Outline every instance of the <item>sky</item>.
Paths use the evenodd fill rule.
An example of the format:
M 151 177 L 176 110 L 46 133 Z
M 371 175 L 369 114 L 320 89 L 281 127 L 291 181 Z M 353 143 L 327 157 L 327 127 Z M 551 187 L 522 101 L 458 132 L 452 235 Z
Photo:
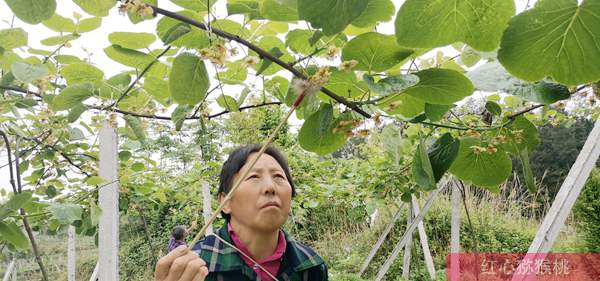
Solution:
M 103 49 L 111 45 L 108 40 L 108 35 L 113 32 L 121 31 L 132 32 L 145 32 L 154 33 L 158 19 L 149 20 L 136 24 L 131 23 L 127 16 L 120 15 L 116 6 L 110 10 L 109 16 L 103 18 L 102 26 L 92 32 L 84 33 L 82 37 L 72 42 L 72 46 L 68 48 L 63 48 L 60 53 L 90 58 L 90 62 L 105 72 L 105 79 L 123 71 L 131 70 L 131 68 L 113 61 L 105 55 Z M 41 24 L 35 25 L 30 25 L 21 21 L 17 17 L 13 18 L 13 14 L 4 1 L 0 0 L 0 29 L 15 27 L 20 27 L 28 31 L 28 47 L 53 51 L 53 47 L 43 46 L 40 41 L 46 38 L 59 35 Z M 81 14 L 84 18 L 91 17 L 70 0 L 57 0 L 57 8 L 56 13 L 65 17 L 72 18 L 74 12 Z M 214 17 L 223 18 L 227 17 L 226 1 L 220 0 L 214 6 Z M 2 167 L 0 171 L 0 189 L 9 189 L 8 167 Z M 394 34 L 394 20 L 378 25 L 377 32 L 388 34 Z M 159 7 L 173 11 L 181 10 L 181 8 L 165 0 L 159 0 Z M 536 0 L 516 0 L 517 13 L 523 11 L 528 2 L 532 6 Z M 242 87 L 236 86 L 227 86 L 226 93 L 235 96 L 241 91 Z M 217 85 L 218 81 L 212 78 L 215 72 L 214 68 L 208 67 L 209 75 L 211 79 L 211 85 Z M 158 38 L 149 48 L 154 49 L 163 48 L 162 42 Z M 5 150 L 1 150 L 0 155 L 0 166 L 7 163 Z M 401 6 L 404 1 L 400 0 L 393 0 L 396 10 Z M 28 57 L 27 48 L 21 48 L 20 55 L 24 57 Z M 241 16 L 237 15 L 229 18 L 241 22 Z M 448 47 L 441 50 L 446 53 L 455 51 Z M 299 124 L 298 119 L 292 118 L 289 123 Z M 278 73 L 289 78 L 291 74 Z M 219 108 L 212 108 L 213 113 L 219 111 Z M 295 26 L 290 25 L 290 30 Z

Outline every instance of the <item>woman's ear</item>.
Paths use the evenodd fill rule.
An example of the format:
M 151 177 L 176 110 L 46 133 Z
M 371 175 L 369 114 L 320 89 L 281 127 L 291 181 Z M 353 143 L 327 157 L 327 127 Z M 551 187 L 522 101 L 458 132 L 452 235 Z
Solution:
M 230 206 L 230 201 L 232 200 L 230 200 L 226 202 L 222 210 L 225 214 L 230 214 L 231 211 Z M 219 203 L 222 203 L 224 200 L 226 196 L 226 194 L 224 193 L 220 193 L 219 196 Z

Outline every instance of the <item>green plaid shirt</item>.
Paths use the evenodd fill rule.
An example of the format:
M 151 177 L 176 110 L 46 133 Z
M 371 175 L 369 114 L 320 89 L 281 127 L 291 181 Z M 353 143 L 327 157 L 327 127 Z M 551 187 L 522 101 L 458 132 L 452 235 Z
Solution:
M 209 274 L 205 281 L 247 281 L 260 280 L 255 272 L 245 264 L 235 249 L 218 240 L 214 235 L 210 235 L 203 240 L 199 241 L 193 248 L 207 264 L 209 270 Z M 327 267 L 321 257 L 316 254 L 311 248 L 294 240 L 284 231 L 285 238 L 287 242 L 286 248 L 277 277 L 281 281 L 328 281 Z M 227 230 L 226 226 L 219 228 L 217 234 L 224 240 L 233 244 L 231 237 Z

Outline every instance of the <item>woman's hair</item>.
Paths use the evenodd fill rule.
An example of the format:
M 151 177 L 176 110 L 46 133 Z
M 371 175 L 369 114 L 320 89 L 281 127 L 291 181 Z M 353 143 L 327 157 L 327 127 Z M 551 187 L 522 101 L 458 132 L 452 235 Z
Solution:
M 233 179 L 236 173 L 238 173 L 245 164 L 250 154 L 258 152 L 261 148 L 261 144 L 251 144 L 243 146 L 237 148 L 229 154 L 228 158 L 224 163 L 221 170 L 219 181 L 219 185 L 218 194 L 224 193 L 226 194 L 230 191 L 234 184 Z M 277 148 L 269 145 L 264 153 L 271 156 L 276 160 L 283 170 L 292 190 L 292 198 L 295 194 L 295 189 L 286 158 Z M 223 212 L 221 212 L 222 216 L 228 221 L 230 220 L 230 215 Z
M 185 238 L 186 234 L 186 228 L 183 226 L 177 226 L 173 228 L 172 233 L 171 233 L 173 238 L 176 240 L 182 240 Z

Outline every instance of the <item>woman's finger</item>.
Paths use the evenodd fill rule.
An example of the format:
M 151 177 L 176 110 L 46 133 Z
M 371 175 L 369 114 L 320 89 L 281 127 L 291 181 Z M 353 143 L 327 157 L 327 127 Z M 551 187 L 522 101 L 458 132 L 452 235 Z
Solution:
M 199 258 L 197 253 L 190 251 L 188 251 L 186 255 L 179 257 L 173 261 L 173 262 L 169 270 L 169 272 L 166 280 L 169 281 L 178 281 L 185 270 L 188 265 L 189 262 L 195 259 Z
M 202 266 L 200 270 L 200 273 L 192 280 L 195 281 L 204 281 L 209 272 L 207 267 L 206 266 Z
M 160 259 L 157 263 L 155 270 L 155 281 L 161 281 L 166 279 L 169 273 L 171 266 L 176 259 L 187 254 L 189 251 L 186 246 L 181 246 L 171 251 L 169 254 L 168 254 Z
M 205 263 L 202 259 L 198 257 L 199 258 L 190 261 L 187 265 L 184 272 L 183 273 L 180 278 L 179 281 L 191 281 L 195 280 L 197 276 L 201 275 L 201 274 L 205 268 L 206 268 Z

